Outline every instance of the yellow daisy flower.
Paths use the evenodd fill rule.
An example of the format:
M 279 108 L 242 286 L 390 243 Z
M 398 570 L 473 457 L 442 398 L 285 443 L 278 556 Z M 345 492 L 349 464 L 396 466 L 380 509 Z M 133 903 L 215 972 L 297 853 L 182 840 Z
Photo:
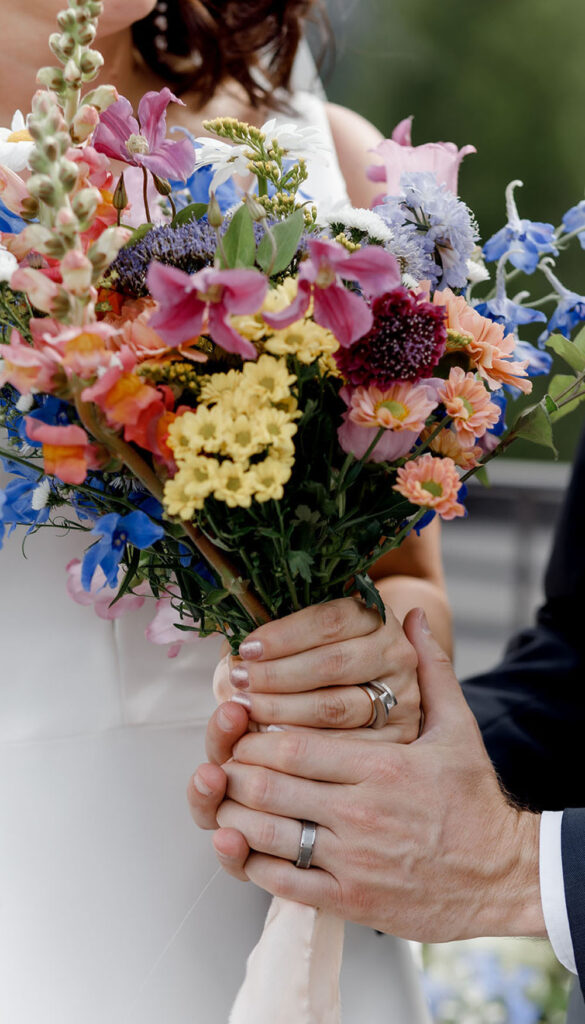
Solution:
M 283 485 L 291 478 L 292 466 L 269 456 L 262 462 L 255 465 L 251 468 L 250 473 L 254 480 L 255 488 L 254 498 L 261 503 L 272 499 L 281 500 L 285 491 Z
M 296 424 L 285 411 L 274 407 L 267 407 L 256 411 L 256 421 L 261 427 L 270 444 L 276 447 L 284 448 L 291 443 L 291 440 L 298 428 Z
M 175 477 L 166 481 L 164 488 L 164 505 L 168 514 L 172 516 L 177 516 L 186 521 L 192 519 L 196 508 L 196 502 L 195 498 L 186 492 L 186 485 L 189 481 L 189 474 L 183 470 L 179 470 Z
M 269 441 L 270 437 L 262 416 L 251 419 L 248 415 L 240 414 L 227 426 L 223 439 L 222 452 L 231 456 L 237 461 L 249 458 L 253 455 L 260 453 Z M 260 410 L 264 415 L 267 410 Z
M 226 460 L 219 466 L 218 478 L 214 491 L 214 498 L 223 501 L 230 507 L 250 507 L 254 486 L 254 475 L 248 471 L 248 463 L 236 464 L 230 460 Z
M 265 354 L 255 362 L 245 362 L 242 372 L 244 380 L 258 391 L 260 396 L 265 395 L 273 403 L 288 398 L 290 391 L 290 386 L 296 382 L 296 376 L 289 373 L 285 359 L 277 359 Z

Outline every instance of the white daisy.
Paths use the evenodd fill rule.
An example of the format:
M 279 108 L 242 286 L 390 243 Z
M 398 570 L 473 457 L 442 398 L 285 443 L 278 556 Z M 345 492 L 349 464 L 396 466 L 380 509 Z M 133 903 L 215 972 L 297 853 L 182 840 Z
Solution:
M 0 163 L 17 173 L 28 167 L 28 162 L 34 143 L 27 128 L 25 120 L 21 111 L 17 110 L 13 116 L 10 128 L 0 128 Z
M 245 177 L 249 175 L 248 165 L 249 157 L 245 154 L 250 151 L 244 144 L 229 144 L 222 141 L 202 137 L 195 140 L 202 145 L 196 152 L 196 167 L 210 165 L 214 171 L 214 175 L 210 185 L 210 191 L 216 191 L 218 187 L 234 175 Z
M 341 223 L 346 228 L 365 232 L 370 238 L 383 243 L 389 243 L 393 237 L 393 232 L 381 217 L 373 211 L 365 208 L 355 208 L 347 204 L 339 207 L 333 207 L 326 215 L 326 223 L 330 225 Z
M 328 164 L 330 154 L 323 139 L 321 130 L 314 126 L 299 127 L 293 123 L 279 124 L 276 118 L 272 118 L 263 125 L 261 130 L 269 142 L 275 140 L 280 148 L 286 152 L 287 156 L 294 157 L 316 157 Z
M 15 256 L 7 250 L 4 246 L 0 244 L 0 281 L 9 282 L 14 272 L 18 267 L 18 262 Z

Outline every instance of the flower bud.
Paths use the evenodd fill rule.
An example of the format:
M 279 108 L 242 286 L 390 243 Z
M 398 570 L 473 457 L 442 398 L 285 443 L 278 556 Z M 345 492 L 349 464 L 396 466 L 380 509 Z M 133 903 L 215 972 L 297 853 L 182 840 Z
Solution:
M 82 76 L 80 68 L 77 63 L 73 58 L 70 58 L 65 66 L 64 75 L 65 83 L 69 86 L 75 89 L 80 87 L 82 83 Z
M 87 104 L 83 104 L 78 110 L 73 119 L 71 126 L 70 133 L 72 141 L 76 143 L 80 143 L 86 140 L 91 134 L 97 126 L 99 122 L 99 116 L 98 112 L 94 106 Z
M 123 172 L 121 173 L 114 191 L 112 202 L 115 209 L 121 211 L 125 209 L 128 204 L 128 196 L 126 191 Z
M 253 221 L 258 222 L 263 222 L 266 218 L 266 211 L 252 194 L 245 194 L 243 200 Z
M 96 26 L 90 23 L 79 27 L 77 35 L 79 43 L 83 46 L 90 46 L 94 41 L 96 34 Z
M 172 191 L 172 188 L 169 181 L 157 175 L 153 172 L 151 172 L 152 179 L 157 192 L 161 195 L 166 197 L 170 195 Z
M 210 200 L 208 206 L 207 216 L 209 225 L 214 228 L 219 228 L 223 223 L 224 218 L 214 192 L 210 192 Z
M 96 50 L 88 50 L 82 54 L 79 64 L 79 68 L 84 80 L 88 81 L 95 77 L 103 65 L 104 60 L 101 54 Z
M 77 229 L 77 217 L 71 208 L 64 206 L 58 212 L 55 218 L 55 223 L 62 233 L 66 234 L 70 234 Z
M 90 222 L 94 216 L 98 206 L 102 199 L 100 191 L 96 188 L 84 188 L 73 197 L 72 204 L 73 211 L 80 221 Z
M 86 8 L 89 14 L 93 18 L 99 18 L 103 12 L 103 3 L 99 0 L 91 0 L 86 4 Z
M 38 217 L 39 207 L 38 202 L 34 197 L 30 196 L 22 200 L 20 215 L 24 220 L 33 220 Z
M 58 174 L 59 180 L 67 192 L 68 191 L 72 191 L 77 183 L 79 174 L 78 166 L 73 162 L 63 158 L 60 163 Z
M 65 241 L 57 235 L 54 235 L 46 241 L 43 251 L 49 257 L 57 259 L 61 259 L 67 251 L 67 246 Z
M 70 35 L 74 35 L 76 24 L 75 12 L 70 9 L 60 10 L 57 16 L 57 22 L 62 31 Z
M 55 205 L 58 196 L 56 186 L 50 177 L 45 174 L 33 174 L 28 181 L 28 189 L 31 195 L 35 196 L 38 200 L 49 206 Z
M 84 98 L 84 104 L 94 106 L 100 113 L 109 107 L 113 103 L 119 99 L 119 94 L 116 88 L 111 85 L 101 85 L 87 94 Z
M 90 288 L 92 281 L 92 265 L 87 256 L 78 250 L 69 250 L 61 261 L 61 272 L 64 286 L 72 295 L 82 295 Z
M 61 92 L 65 87 L 65 82 L 63 73 L 60 68 L 45 66 L 40 69 L 37 73 L 36 80 L 37 84 L 44 86 L 48 89 L 57 92 Z
M 130 239 L 133 233 L 132 229 L 119 226 L 114 226 L 106 229 L 90 247 L 87 254 L 93 265 L 97 267 L 105 259 L 105 266 L 108 266 L 115 258 L 120 250 Z

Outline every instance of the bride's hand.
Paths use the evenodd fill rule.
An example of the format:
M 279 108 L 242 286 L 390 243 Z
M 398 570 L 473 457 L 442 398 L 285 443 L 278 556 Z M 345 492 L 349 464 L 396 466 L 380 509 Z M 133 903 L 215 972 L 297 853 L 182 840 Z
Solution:
M 225 659 L 215 677 L 215 693 L 219 700 L 235 700 L 247 709 L 251 720 L 261 725 L 282 725 L 341 730 L 355 730 L 365 726 L 372 714 L 372 701 L 361 685 L 375 680 L 388 684 L 397 699 L 397 705 L 391 709 L 388 725 L 380 730 L 360 730 L 360 737 L 406 743 L 416 740 L 420 727 L 420 697 L 416 674 L 417 656 L 390 608 L 386 607 L 386 623 L 382 622 L 379 613 L 356 598 L 343 598 L 307 608 L 261 626 L 251 633 L 240 647 L 240 657 Z

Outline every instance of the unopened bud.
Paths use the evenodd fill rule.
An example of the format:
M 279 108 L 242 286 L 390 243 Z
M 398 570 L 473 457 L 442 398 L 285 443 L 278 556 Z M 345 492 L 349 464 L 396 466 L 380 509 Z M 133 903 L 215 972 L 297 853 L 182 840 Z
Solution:
M 82 83 L 82 74 L 80 68 L 75 60 L 72 58 L 68 60 L 64 70 L 64 78 L 67 85 L 75 89 L 79 88 Z
M 30 194 L 36 197 L 39 201 L 43 202 L 47 205 L 51 206 L 55 203 L 57 196 L 56 186 L 48 175 L 42 174 L 33 174 L 27 183 Z
M 116 88 L 111 85 L 102 85 L 89 92 L 84 98 L 84 103 L 92 106 L 96 108 L 98 112 L 102 112 L 119 99 L 119 94 Z
M 85 188 L 81 190 L 73 197 L 72 204 L 73 211 L 80 221 L 91 221 L 102 198 L 99 189 L 93 188 Z
M 31 196 L 24 199 L 22 202 L 20 214 L 24 220 L 33 220 L 38 216 L 39 208 L 37 199 Z
M 60 289 L 52 302 L 50 311 L 55 319 L 61 322 L 67 323 L 72 307 L 71 298 L 64 289 Z
M 103 12 L 103 3 L 99 0 L 91 0 L 86 4 L 86 8 L 89 14 L 93 18 L 99 18 Z
M 69 250 L 61 261 L 61 274 L 65 288 L 73 295 L 82 295 L 90 288 L 92 281 L 92 266 L 91 262 L 85 254 L 77 250 Z
M 252 194 L 246 194 L 243 198 L 243 200 L 253 221 L 258 222 L 263 222 L 266 218 L 266 211 Z
M 219 228 L 223 224 L 224 218 L 214 192 L 211 191 L 209 205 L 208 203 L 207 217 L 209 225 L 214 228 Z
M 112 202 L 115 209 L 121 211 L 127 207 L 128 203 L 128 196 L 126 191 L 123 172 L 121 173 L 114 191 Z
M 93 24 L 89 23 L 79 27 L 77 35 L 79 44 L 86 46 L 90 46 L 94 41 L 96 34 L 96 28 Z
M 38 84 L 56 92 L 61 92 L 65 87 L 65 82 L 63 73 L 60 68 L 45 66 L 40 69 L 37 73 L 36 80 Z
M 168 180 L 160 177 L 153 172 L 151 172 L 152 177 L 154 185 L 158 193 L 163 196 L 168 196 L 172 193 L 172 188 Z
M 57 259 L 61 259 L 65 254 L 67 250 L 67 246 L 65 241 L 57 235 L 53 235 L 45 244 L 43 251 L 49 257 Z
M 70 34 L 74 33 L 77 24 L 74 11 L 70 9 L 60 10 L 57 16 L 57 22 L 62 31 Z
M 71 161 L 64 159 L 60 162 L 58 174 L 59 180 L 67 192 L 72 191 L 78 181 L 79 171 L 78 165 Z
M 107 228 L 91 246 L 88 251 L 88 256 L 94 266 L 101 265 L 105 257 L 105 266 L 108 266 L 115 258 L 122 247 L 129 241 L 133 234 L 132 229 L 119 226 Z
M 77 227 L 77 218 L 72 209 L 64 205 L 58 212 L 55 219 L 56 226 L 65 234 L 69 234 L 75 231 Z
M 75 115 L 71 126 L 70 133 L 72 141 L 76 143 L 80 143 L 86 140 L 91 134 L 97 126 L 99 122 L 99 114 L 95 107 L 84 103 L 79 109 Z
M 95 50 L 88 50 L 82 54 L 79 64 L 79 68 L 85 81 L 88 81 L 95 77 L 104 64 L 104 60 L 101 54 Z

